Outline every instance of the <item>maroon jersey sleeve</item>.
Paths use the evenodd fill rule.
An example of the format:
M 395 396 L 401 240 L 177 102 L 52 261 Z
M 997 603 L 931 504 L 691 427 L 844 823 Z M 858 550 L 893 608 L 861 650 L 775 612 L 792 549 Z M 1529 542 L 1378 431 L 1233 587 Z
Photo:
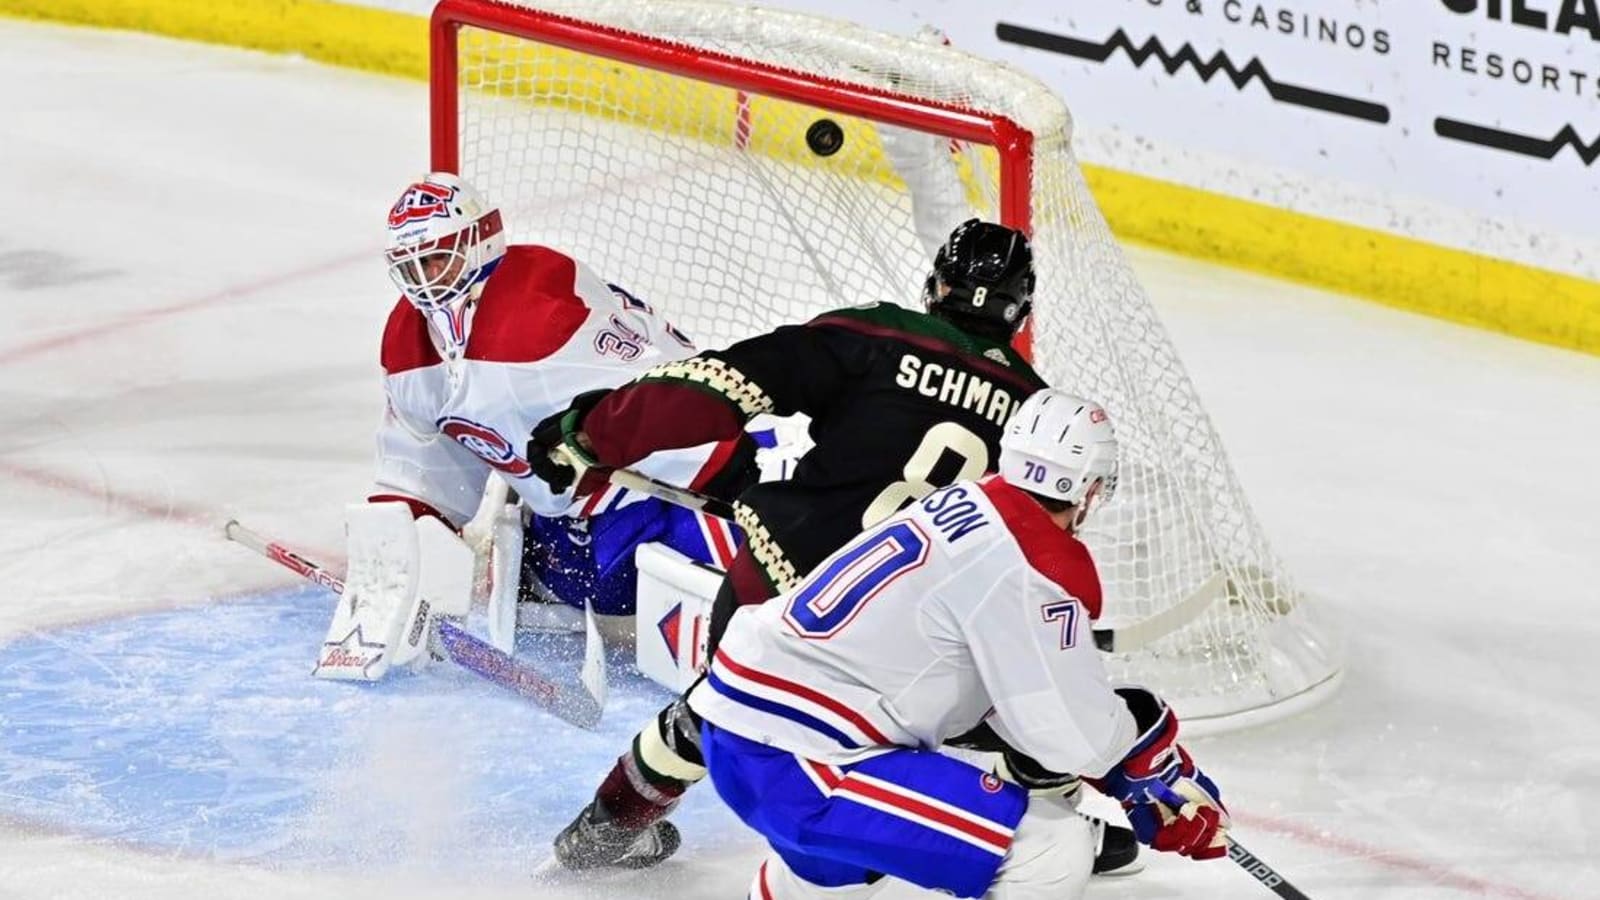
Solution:
M 871 362 L 867 337 L 815 322 L 784 327 L 726 348 L 658 366 L 635 381 L 610 393 L 587 413 L 581 425 L 599 462 L 608 466 L 629 466 L 651 453 L 737 437 L 750 419 L 765 412 L 781 416 L 797 413 L 823 414 Z

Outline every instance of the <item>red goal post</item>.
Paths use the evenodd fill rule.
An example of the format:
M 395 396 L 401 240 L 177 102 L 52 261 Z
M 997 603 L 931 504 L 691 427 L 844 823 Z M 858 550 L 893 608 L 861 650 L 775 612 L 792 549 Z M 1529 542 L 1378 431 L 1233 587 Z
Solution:
M 1086 534 L 1106 584 L 1106 626 L 1151 620 L 1225 575 L 1218 601 L 1148 646 L 1110 659 L 1115 677 L 1148 684 L 1170 698 L 1196 734 L 1278 718 L 1325 698 L 1340 680 L 1340 649 L 1269 546 L 1169 337 L 1096 206 L 1071 148 L 1072 119 L 1061 100 L 1025 73 L 953 49 L 802 14 L 702 0 L 441 0 L 432 17 L 431 123 L 433 168 L 463 173 L 505 209 L 511 238 L 560 246 L 663 309 L 702 346 L 713 346 L 863 300 L 915 304 L 930 260 L 910 181 L 889 149 L 904 133 L 945 142 L 972 213 L 1031 233 L 1040 277 L 1032 326 L 1032 359 L 1048 381 L 1093 397 L 1111 410 L 1123 449 L 1123 484 Z M 800 138 L 820 118 L 838 120 L 844 149 L 823 153 Z

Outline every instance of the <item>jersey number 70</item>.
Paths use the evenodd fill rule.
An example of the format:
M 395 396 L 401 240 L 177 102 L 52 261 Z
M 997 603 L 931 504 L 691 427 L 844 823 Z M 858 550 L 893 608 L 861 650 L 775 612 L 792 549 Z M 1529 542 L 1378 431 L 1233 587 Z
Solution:
M 790 599 L 783 615 L 785 622 L 798 634 L 807 639 L 824 640 L 832 637 L 851 622 L 867 602 L 879 594 L 896 579 L 927 562 L 929 544 L 927 536 L 914 521 L 900 521 L 858 539 L 842 553 L 806 579 Z

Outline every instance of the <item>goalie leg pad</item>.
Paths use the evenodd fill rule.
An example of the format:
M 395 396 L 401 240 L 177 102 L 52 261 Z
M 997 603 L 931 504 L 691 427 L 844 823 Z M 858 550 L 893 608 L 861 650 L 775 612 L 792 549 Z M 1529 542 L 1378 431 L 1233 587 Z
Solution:
M 377 681 L 392 667 L 426 663 L 434 619 L 440 615 L 464 615 L 469 609 L 474 555 L 446 524 L 430 516 L 415 521 L 407 503 L 356 503 L 347 508 L 349 567 L 345 588 L 324 641 L 313 675 L 331 679 Z
M 640 673 L 673 690 L 684 690 L 694 682 L 705 659 L 710 610 L 722 579 L 719 573 L 662 544 L 653 542 L 640 545 L 635 556 L 638 572 L 637 618 L 639 635 L 636 645 L 636 659 Z
M 518 622 L 518 603 L 524 551 L 524 529 L 520 507 L 512 506 L 500 509 L 492 525 L 488 572 L 490 582 L 487 603 L 488 633 L 492 644 L 502 652 L 511 653 L 515 648 L 515 633 Z
M 321 678 L 374 681 L 383 677 L 391 666 L 404 664 L 417 654 L 414 648 L 403 648 L 402 633 L 417 611 L 419 554 L 417 534 L 409 505 L 398 502 L 350 504 L 346 512 L 348 568 L 344 589 L 324 640 L 313 674 Z
M 466 616 L 470 611 L 475 554 L 449 526 L 436 518 L 426 517 L 415 521 L 419 554 L 418 594 L 429 607 L 431 616 Z

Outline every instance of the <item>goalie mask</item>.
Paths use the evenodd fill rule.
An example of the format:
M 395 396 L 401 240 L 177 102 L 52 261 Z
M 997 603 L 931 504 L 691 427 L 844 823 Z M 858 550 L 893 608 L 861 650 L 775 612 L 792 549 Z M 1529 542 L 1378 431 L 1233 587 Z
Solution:
M 452 173 L 432 173 L 406 188 L 389 212 L 386 256 L 390 277 L 407 299 L 428 319 L 448 356 L 458 359 L 466 344 L 470 301 L 506 252 L 506 242 L 499 210 L 489 206 L 474 189 Z
M 1001 439 L 998 471 L 1005 481 L 1025 491 L 1080 506 L 1079 522 L 1087 515 L 1092 501 L 1109 500 L 1115 492 L 1118 476 L 1118 443 L 1106 411 L 1098 404 L 1052 387 L 1035 392 L 1016 410 Z
M 1021 232 L 999 224 L 970 219 L 956 228 L 938 252 L 925 286 L 924 299 L 929 311 L 940 314 L 962 326 L 978 325 L 975 330 L 1003 341 L 1012 337 L 1030 312 L 1035 280 L 1032 251 L 1027 237 Z

